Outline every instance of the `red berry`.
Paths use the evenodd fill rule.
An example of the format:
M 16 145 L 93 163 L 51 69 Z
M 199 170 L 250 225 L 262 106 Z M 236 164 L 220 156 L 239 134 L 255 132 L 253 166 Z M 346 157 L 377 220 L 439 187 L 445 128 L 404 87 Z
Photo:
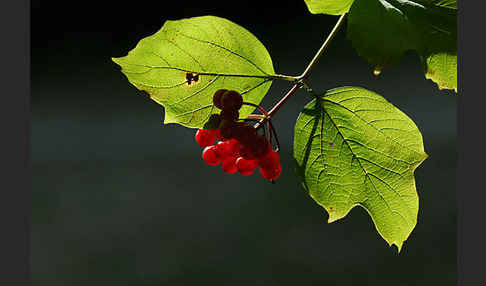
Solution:
M 234 139 L 229 139 L 231 140 L 226 140 L 218 142 L 216 145 L 216 149 L 218 153 L 221 157 L 239 157 L 239 153 L 240 145 L 238 141 Z
M 278 152 L 271 150 L 271 151 L 266 154 L 266 155 L 258 159 L 258 163 L 261 168 L 266 169 L 271 169 L 276 167 L 280 164 L 280 160 Z
M 215 129 L 214 131 L 216 138 L 216 140 L 220 140 L 222 139 L 220 131 L 220 129 Z
M 273 180 L 277 179 L 280 175 L 282 170 L 282 168 L 280 164 L 279 163 L 276 167 L 268 169 L 260 168 L 260 174 L 265 178 L 269 180 Z
M 226 149 L 227 149 L 225 145 L 226 145 L 225 141 L 220 141 L 215 145 L 215 151 L 217 152 L 218 158 L 219 156 L 222 160 L 223 159 L 229 156 L 226 154 L 228 153 Z
M 257 158 L 251 153 L 250 148 L 249 149 L 248 145 L 242 144 L 240 146 L 240 156 L 247 160 L 253 160 Z
M 240 148 L 240 144 L 238 140 L 234 139 L 230 139 L 232 140 L 229 140 L 227 144 L 228 144 L 229 156 L 235 157 L 239 157 Z
M 217 154 L 215 146 L 208 146 L 203 150 L 202 155 L 203 160 L 208 164 L 214 166 L 218 165 L 221 161 L 221 159 Z
M 213 103 L 217 108 L 222 109 L 221 99 L 223 94 L 229 90 L 224 89 L 220 89 L 215 92 L 213 96 Z
M 232 174 L 236 172 L 237 171 L 236 162 L 237 157 L 227 157 L 222 161 L 222 165 L 223 171 L 229 174 Z
M 242 95 L 235 91 L 228 91 L 222 94 L 221 101 L 222 109 L 225 110 L 238 110 L 241 108 L 243 100 Z
M 216 134 L 215 130 L 203 129 L 198 129 L 198 130 L 195 135 L 196 142 L 197 142 L 199 146 L 204 147 L 206 147 L 212 145 L 216 139 Z
M 256 160 L 247 160 L 242 157 L 239 157 L 236 161 L 236 166 L 239 173 L 245 176 L 247 176 L 253 173 L 254 171 L 258 166 L 258 164 Z

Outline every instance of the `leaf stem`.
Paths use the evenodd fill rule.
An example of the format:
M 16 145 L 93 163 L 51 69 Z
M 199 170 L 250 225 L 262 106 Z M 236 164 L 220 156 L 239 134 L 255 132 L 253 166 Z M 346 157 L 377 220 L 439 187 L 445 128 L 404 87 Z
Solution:
M 271 76 L 272 79 L 276 79 L 288 81 L 295 82 L 299 80 L 297 76 L 292 76 L 276 74 L 277 75 Z
M 310 74 L 312 70 L 334 37 L 337 33 L 342 24 L 343 24 L 346 14 L 342 14 L 338 20 L 334 27 L 322 45 L 314 57 L 305 70 L 301 75 L 297 77 L 297 80 L 303 80 L 307 78 Z
M 307 90 L 311 91 L 306 82 L 305 81 L 309 76 L 311 72 L 326 49 L 329 45 L 332 40 L 337 33 L 344 22 L 346 14 L 342 14 L 326 39 L 314 57 L 308 65 L 304 72 L 298 77 L 284 76 L 279 76 L 279 79 L 289 80 L 294 82 L 294 84 L 284 97 L 269 111 L 261 121 L 255 124 L 255 128 L 259 128 L 263 124 L 270 120 L 274 115 L 281 107 L 295 92 L 299 88 L 303 87 Z
M 247 105 L 252 106 L 256 108 L 262 112 L 263 116 L 263 120 L 266 117 L 268 117 L 268 115 L 267 111 L 260 106 L 249 102 L 243 102 L 243 105 Z
M 280 108 L 295 92 L 296 90 L 302 86 L 302 83 L 297 83 L 293 85 L 293 86 L 281 100 L 269 111 L 267 117 L 269 117 L 271 118 Z
M 255 123 L 255 128 L 258 128 L 273 116 L 288 99 L 294 94 L 296 90 L 302 86 L 302 82 L 298 82 L 293 85 L 293 86 L 289 91 L 266 115 L 261 121 L 256 124 Z

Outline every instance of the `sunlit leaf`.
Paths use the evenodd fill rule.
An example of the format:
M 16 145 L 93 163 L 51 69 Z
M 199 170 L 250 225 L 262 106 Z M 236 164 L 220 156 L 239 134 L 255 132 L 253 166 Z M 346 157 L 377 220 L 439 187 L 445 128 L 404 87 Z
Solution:
M 329 213 L 329 223 L 342 218 L 355 206 L 360 206 L 368 212 L 372 219 L 378 232 L 390 245 L 395 244 L 399 250 L 416 225 L 418 210 L 418 197 L 415 185 L 414 171 L 427 157 L 423 146 L 422 135 L 414 123 L 410 118 L 379 95 L 365 89 L 353 87 L 346 87 L 331 90 L 308 103 L 299 116 L 295 127 L 294 154 L 297 172 L 310 196 Z
M 215 91 L 224 88 L 241 92 L 245 101 L 258 104 L 267 92 L 274 78 L 274 71 L 272 61 L 269 54 L 263 45 L 257 38 L 244 28 L 228 20 L 213 16 L 203 16 L 173 21 L 167 21 L 157 33 L 141 40 L 134 49 L 129 52 L 127 56 L 112 59 L 122 67 L 122 71 L 133 85 L 139 89 L 147 92 L 153 100 L 164 106 L 165 112 L 164 123 L 177 123 L 186 127 L 201 128 L 211 115 L 220 111 L 212 105 L 212 97 Z M 245 105 L 240 111 L 240 117 L 247 117 L 255 108 Z
M 426 76 L 438 84 L 439 88 L 457 89 L 457 70 L 448 65 L 436 65 L 438 55 L 446 55 L 450 62 L 455 61 L 457 50 L 456 44 L 457 32 L 456 10 L 437 6 L 429 1 L 368 0 L 354 1 L 350 11 L 348 20 L 347 35 L 360 55 L 364 57 L 379 70 L 399 62 L 404 53 L 411 50 L 418 53 L 423 63 L 425 73 L 434 72 L 434 76 Z
M 415 51 L 420 56 L 426 78 L 433 80 L 438 85 L 439 89 L 454 89 L 457 93 L 457 69 L 452 66 L 451 62 L 457 62 L 457 49 L 456 45 L 457 35 L 457 0 L 451 0 L 346 0 L 342 1 L 332 0 L 305 0 L 310 12 L 334 15 L 348 13 L 347 38 L 351 40 L 359 55 L 367 59 L 369 63 L 373 65 L 375 75 L 379 74 L 383 69 L 399 62 L 406 51 Z
M 310 12 L 314 14 L 319 14 L 340 15 L 348 12 L 354 0 L 304 0 Z

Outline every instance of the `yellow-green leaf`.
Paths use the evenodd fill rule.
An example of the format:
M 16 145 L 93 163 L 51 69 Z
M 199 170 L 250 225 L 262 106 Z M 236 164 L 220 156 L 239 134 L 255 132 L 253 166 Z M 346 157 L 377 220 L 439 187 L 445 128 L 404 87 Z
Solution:
M 440 53 L 431 55 L 426 59 L 426 72 L 425 76 L 433 81 L 437 84 L 439 89 L 452 89 L 457 93 L 457 54 Z
M 456 62 L 457 49 L 456 45 L 457 35 L 457 0 L 351 0 L 305 0 L 310 13 L 337 15 L 348 13 L 347 35 L 360 56 L 364 57 L 373 66 L 375 75 L 379 74 L 383 69 L 399 62 L 404 53 L 411 50 L 416 51 L 422 60 L 426 77 L 437 83 L 439 89 L 454 89 L 457 93 L 457 69 L 450 64 L 452 61 Z M 445 61 L 448 66 L 443 66 Z
M 390 245 L 395 244 L 399 251 L 417 223 L 418 205 L 418 197 L 415 184 L 414 171 L 427 157 L 423 146 L 422 135 L 412 120 L 402 112 L 376 93 L 358 87 L 345 87 L 331 90 L 307 104 L 299 116 L 295 127 L 294 154 L 297 172 L 310 196 L 329 213 L 329 223 L 342 218 L 355 206 L 360 206 L 368 212 L 372 219 L 378 232 Z
M 379 69 L 398 63 L 405 52 L 412 50 L 416 51 L 422 60 L 426 77 L 437 83 L 440 89 L 444 88 L 457 90 L 457 70 L 449 65 L 443 66 L 442 61 L 446 57 L 450 64 L 456 57 L 457 49 L 456 45 L 457 35 L 457 10 L 452 8 L 455 1 L 419 0 L 410 1 L 388 0 L 360 0 L 354 2 L 350 10 L 348 18 L 347 35 L 360 55 L 367 59 L 371 64 Z
M 304 0 L 307 6 L 309 11 L 313 14 L 322 14 L 337 15 L 341 15 L 348 12 L 354 0 Z
M 223 88 L 240 92 L 246 102 L 259 104 L 269 88 L 275 75 L 271 58 L 267 50 L 257 38 L 244 28 L 226 19 L 213 16 L 203 16 L 173 21 L 166 21 L 162 28 L 153 35 L 143 39 L 125 57 L 113 58 L 114 62 L 120 65 L 129 82 L 139 89 L 147 92 L 153 100 L 164 106 L 165 112 L 164 123 L 174 123 L 193 128 L 201 128 L 211 115 L 220 111 L 212 105 L 212 97 L 215 91 Z M 240 109 L 240 117 L 245 117 L 253 111 L 254 107 L 246 105 Z

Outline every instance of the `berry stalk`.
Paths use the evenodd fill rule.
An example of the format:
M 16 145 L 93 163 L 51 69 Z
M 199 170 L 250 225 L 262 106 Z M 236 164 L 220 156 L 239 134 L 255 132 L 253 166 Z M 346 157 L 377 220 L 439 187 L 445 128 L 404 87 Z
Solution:
M 258 129 L 261 125 L 266 123 L 266 122 L 272 118 L 272 117 L 288 99 L 294 94 L 296 90 L 302 86 L 302 82 L 299 82 L 293 85 L 293 86 L 285 96 L 273 107 L 261 121 L 256 124 L 255 123 L 255 128 L 257 128 Z

